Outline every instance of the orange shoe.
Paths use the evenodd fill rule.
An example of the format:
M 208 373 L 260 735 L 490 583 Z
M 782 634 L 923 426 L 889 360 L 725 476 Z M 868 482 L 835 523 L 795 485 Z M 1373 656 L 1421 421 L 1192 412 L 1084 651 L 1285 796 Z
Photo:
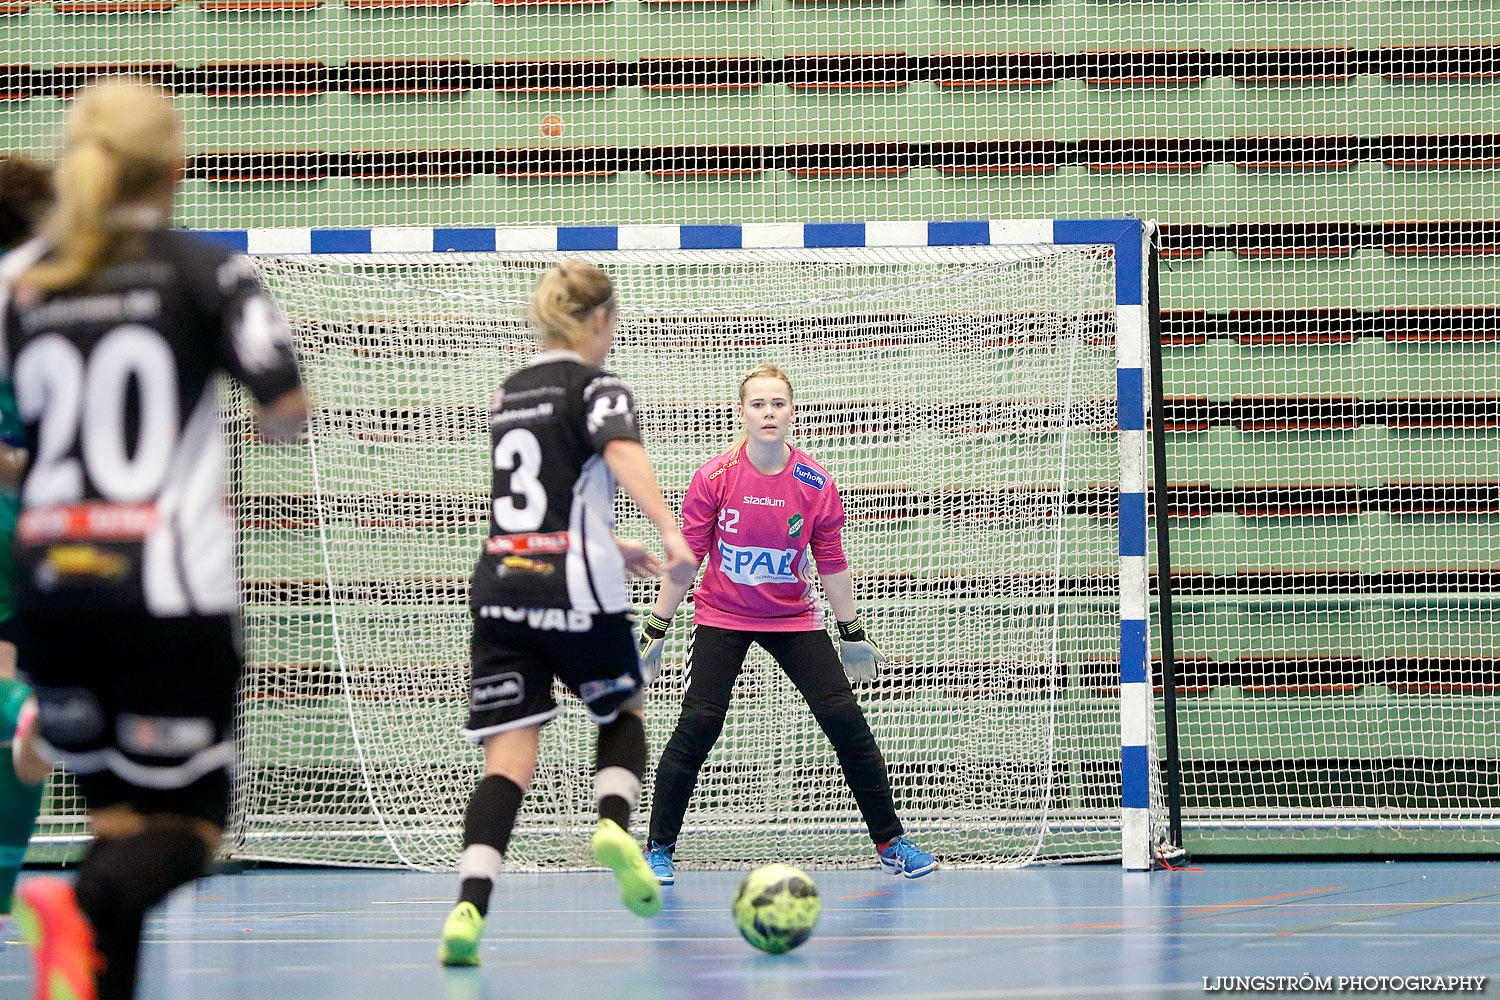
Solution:
M 16 892 L 16 918 L 24 935 L 33 948 L 35 971 L 33 1000 L 96 1000 L 95 972 L 100 963 L 93 941 L 92 929 L 77 905 L 71 884 L 61 879 L 40 877 L 26 880 Z

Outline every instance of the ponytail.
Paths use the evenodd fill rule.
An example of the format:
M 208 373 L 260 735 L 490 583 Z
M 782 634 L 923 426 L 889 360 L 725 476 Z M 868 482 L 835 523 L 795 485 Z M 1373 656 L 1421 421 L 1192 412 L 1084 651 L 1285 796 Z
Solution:
M 19 277 L 17 284 L 42 293 L 66 289 L 82 283 L 104 265 L 117 246 L 120 233 L 165 225 L 164 214 L 133 204 L 166 193 L 183 158 L 183 139 L 179 119 L 164 93 L 142 83 L 122 79 L 103 82 L 81 92 L 69 117 L 67 146 L 54 174 L 57 200 L 48 227 L 54 245 L 51 253 Z
M 610 278 L 603 270 L 585 261 L 571 259 L 559 262 L 548 269 L 538 281 L 532 296 L 531 319 L 546 343 L 577 349 L 587 338 L 586 318 L 594 309 L 613 304 L 614 290 Z
M 103 223 L 118 189 L 119 165 L 103 148 L 91 143 L 69 151 L 57 167 L 57 186 L 61 193 L 52 216 L 55 247 L 51 261 L 33 266 L 24 276 L 21 283 L 44 293 L 77 285 L 94 271 L 110 247 L 111 235 Z

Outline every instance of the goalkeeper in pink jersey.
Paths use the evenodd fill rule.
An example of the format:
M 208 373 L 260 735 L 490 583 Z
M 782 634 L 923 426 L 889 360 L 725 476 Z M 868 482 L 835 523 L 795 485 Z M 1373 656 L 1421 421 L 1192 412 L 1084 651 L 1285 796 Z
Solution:
M 882 755 L 850 685 L 873 680 L 884 656 L 866 634 L 857 616 L 850 573 L 840 537 L 846 514 L 832 476 L 807 453 L 785 441 L 795 415 L 789 378 L 774 366 L 761 366 L 741 380 L 739 413 L 745 433 L 735 446 L 706 463 L 694 475 L 683 503 L 683 533 L 697 560 L 711 556 L 695 598 L 694 622 L 681 715 L 656 771 L 646 859 L 662 885 L 675 882 L 674 854 L 683 818 L 700 770 L 722 730 L 733 687 L 752 642 L 769 651 L 799 690 L 835 749 L 846 780 L 867 825 L 880 863 L 886 871 L 915 879 L 937 868 L 936 860 L 907 840 L 896 812 Z M 676 609 L 693 584 L 664 581 L 642 632 L 643 671 L 649 679 L 659 668 L 663 638 Z M 834 652 L 816 595 L 815 573 L 837 619 L 842 651 Z

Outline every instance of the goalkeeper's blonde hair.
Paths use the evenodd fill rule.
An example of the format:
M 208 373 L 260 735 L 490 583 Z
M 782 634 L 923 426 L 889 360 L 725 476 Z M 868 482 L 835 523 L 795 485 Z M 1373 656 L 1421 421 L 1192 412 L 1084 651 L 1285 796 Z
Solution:
M 591 263 L 577 259 L 568 259 L 552 265 L 538 281 L 533 292 L 531 306 L 531 319 L 546 345 L 576 349 L 589 336 L 585 318 L 600 306 L 613 307 L 614 293 L 612 281 L 604 271 Z
M 780 380 L 786 385 L 788 400 L 794 403 L 794 390 L 789 376 L 779 367 L 769 364 L 762 364 L 753 369 L 742 378 L 739 385 L 738 396 L 740 405 L 744 404 L 747 384 L 756 378 L 771 378 Z M 738 449 L 748 438 L 748 434 L 743 425 L 734 440 L 724 453 L 728 454 Z

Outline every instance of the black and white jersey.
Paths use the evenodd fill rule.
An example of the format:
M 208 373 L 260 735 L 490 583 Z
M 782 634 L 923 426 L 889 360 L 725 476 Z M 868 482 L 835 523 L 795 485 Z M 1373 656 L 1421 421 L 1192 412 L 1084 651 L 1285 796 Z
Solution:
M 588 365 L 573 351 L 555 350 L 542 353 L 505 381 L 493 400 L 490 411 L 492 479 L 489 536 L 472 578 L 471 599 L 476 615 L 495 614 L 494 608 L 568 608 L 594 613 L 618 613 L 630 609 L 622 557 L 613 540 L 615 480 L 603 459 L 602 450 L 612 440 L 641 441 L 631 391 L 618 377 Z
M 223 438 L 215 379 L 224 371 L 242 381 L 259 401 L 269 403 L 301 386 L 287 327 L 278 308 L 257 284 L 250 261 L 193 236 L 160 230 L 142 235 L 142 251 L 103 269 L 84 285 L 29 301 L 7 289 L 8 280 L 48 251 L 38 240 L 7 257 L 0 278 L 0 377 L 10 378 L 30 443 L 31 464 L 21 488 L 22 507 L 15 544 L 21 604 L 41 610 L 105 605 L 142 607 L 155 618 L 230 613 L 239 607 L 232 532 L 223 497 Z

